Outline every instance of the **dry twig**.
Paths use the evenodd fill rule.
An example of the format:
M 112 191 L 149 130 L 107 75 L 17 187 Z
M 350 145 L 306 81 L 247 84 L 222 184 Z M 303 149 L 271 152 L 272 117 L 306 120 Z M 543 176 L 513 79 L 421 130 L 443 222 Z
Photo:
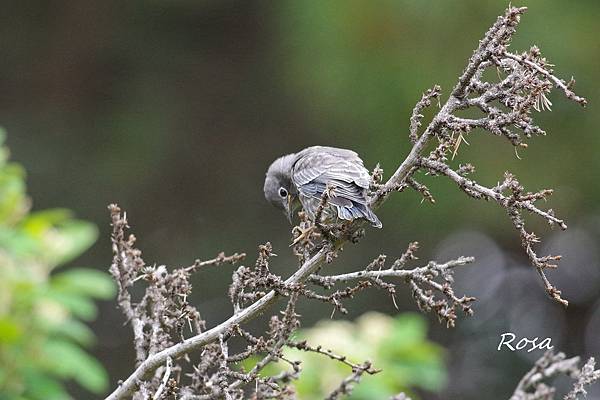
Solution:
M 564 400 L 576 400 L 579 394 L 586 394 L 585 387 L 590 385 L 596 381 L 600 380 L 600 370 L 595 370 L 595 361 L 591 357 L 582 368 L 579 368 L 580 357 L 575 357 L 567 359 L 563 353 L 555 353 L 551 350 L 547 352 L 537 361 L 532 369 L 526 373 L 517 386 L 510 400 L 553 400 L 556 391 L 553 387 L 548 385 L 548 381 L 560 375 L 565 375 L 570 377 L 575 380 L 572 390 L 564 397 Z
M 254 266 L 240 266 L 233 273 L 229 294 L 234 313 L 225 321 L 209 329 L 197 309 L 188 303 L 187 298 L 192 288 L 188 278 L 204 267 L 243 261 L 245 254 L 226 256 L 222 253 L 213 259 L 170 271 L 164 266 L 147 266 L 135 246 L 135 237 L 127 234 L 127 218 L 116 205 L 111 205 L 113 260 L 110 270 L 118 284 L 118 303 L 133 328 L 137 368 L 107 399 L 125 399 L 165 398 L 171 392 L 186 400 L 294 398 L 294 389 L 289 383 L 301 373 L 301 363 L 284 358 L 282 348 L 290 346 L 324 355 L 350 367 L 352 372 L 329 397 L 333 399 L 348 394 L 363 374 L 377 372 L 368 361 L 358 364 L 315 346 L 295 342 L 290 338 L 301 322 L 294 309 L 301 298 L 323 301 L 344 313 L 343 301 L 370 287 L 386 290 L 394 302 L 397 280 L 408 284 L 419 307 L 425 311 L 432 311 L 449 326 L 455 326 L 457 308 L 470 316 L 473 297 L 457 297 L 452 287 L 454 267 L 471 262 L 471 258 L 464 257 L 444 263 L 431 262 L 421 267 L 405 268 L 408 262 L 415 259 L 416 243 L 411 244 L 406 252 L 386 268 L 383 254 L 366 267 L 353 273 L 334 275 L 319 274 L 323 265 L 333 262 L 342 246 L 349 241 L 357 242 L 364 233 L 361 221 L 325 227 L 317 217 L 316 224 L 304 216 L 298 230 L 308 234 L 294 242 L 294 250 L 300 261 L 299 269 L 287 280 L 271 272 L 269 267 L 273 249 L 269 243 L 259 247 L 259 255 Z M 448 154 L 455 156 L 468 133 L 477 128 L 506 138 L 513 146 L 526 147 L 522 139 L 546 133 L 533 122 L 531 113 L 552 106 L 546 95 L 556 86 L 570 99 L 584 106 L 586 101 L 572 92 L 572 82 L 568 84 L 554 76 L 549 64 L 535 47 L 519 55 L 508 52 L 509 43 L 525 8 L 509 7 L 487 32 L 470 59 L 449 97 L 426 127 L 422 130 L 423 110 L 441 99 L 441 87 L 435 86 L 424 94 L 413 110 L 410 122 L 411 151 L 387 182 L 383 183 L 383 171 L 377 166 L 372 175 L 370 204 L 374 209 L 383 204 L 391 193 L 412 187 L 433 203 L 431 191 L 415 179 L 415 174 L 421 171 L 452 180 L 468 195 L 477 199 L 492 200 L 505 209 L 520 235 L 523 246 L 552 298 L 566 305 L 558 290 L 546 278 L 545 269 L 555 267 L 558 256 L 538 256 L 532 247 L 539 241 L 536 235 L 525 230 L 523 210 L 537 215 L 565 230 L 566 224 L 550 210 L 544 211 L 535 204 L 550 195 L 552 191 L 526 192 L 512 175 L 506 174 L 503 182 L 494 187 L 486 187 L 465 176 L 474 172 L 473 166 L 467 163 L 454 171 L 448 163 Z M 551 371 L 572 372 L 576 361 L 560 359 L 561 354 L 540 361 L 518 386 L 514 396 L 520 396 L 532 388 L 543 390 L 539 383 Z M 273 315 L 265 332 L 257 336 L 243 327 L 246 322 L 264 312 L 278 299 L 287 298 L 287 305 L 280 315 Z M 583 386 L 599 378 L 591 360 L 579 374 L 570 399 L 583 392 Z M 263 376 L 259 373 L 269 364 L 277 361 L 292 368 L 274 376 Z M 477 119 L 458 117 L 456 112 L 470 108 L 479 109 L 484 115 Z M 145 284 L 144 296 L 135 304 L 130 293 L 133 286 Z M 486 69 L 498 69 L 500 76 L 499 82 L 482 80 Z M 259 358 L 249 372 L 236 364 L 251 357 Z M 243 350 L 233 351 L 229 344 L 232 339 L 244 343 Z M 337 283 L 359 281 L 355 285 L 333 291 Z M 198 350 L 202 358 L 194 364 L 187 355 Z M 512 397 L 516 400 L 550 397 Z M 434 139 L 438 143 L 426 155 Z M 401 393 L 393 399 L 406 399 Z M 324 195 L 322 206 L 328 201 Z

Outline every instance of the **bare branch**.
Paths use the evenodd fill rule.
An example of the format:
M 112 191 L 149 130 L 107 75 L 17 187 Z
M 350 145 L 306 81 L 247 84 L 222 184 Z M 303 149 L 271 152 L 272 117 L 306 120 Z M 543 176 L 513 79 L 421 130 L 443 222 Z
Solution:
M 368 360 L 362 364 L 349 363 L 345 358 L 320 348 L 294 342 L 290 339 L 300 322 L 294 306 L 300 297 L 324 302 L 345 313 L 343 301 L 370 287 L 384 289 L 395 302 L 395 283 L 385 280 L 399 278 L 411 287 L 413 297 L 423 311 L 432 311 L 450 327 L 455 325 L 457 307 L 470 316 L 472 297 L 457 297 L 452 289 L 454 267 L 471 262 L 472 258 L 462 257 L 442 264 L 431 262 L 421 267 L 405 269 L 407 262 L 415 259 L 416 243 L 411 244 L 406 252 L 389 267 L 385 267 L 386 257 L 382 254 L 362 270 L 347 274 L 319 275 L 322 265 L 333 262 L 346 242 L 356 243 L 364 234 L 361 221 L 324 226 L 320 217 L 329 195 L 329 189 L 322 198 L 315 222 L 303 215 L 292 246 L 301 264 L 293 275 L 285 279 L 271 272 L 269 264 L 273 253 L 269 243 L 260 246 L 257 261 L 253 266 L 240 266 L 233 273 L 229 293 L 234 313 L 227 320 L 208 330 L 198 310 L 186 301 L 191 292 L 190 275 L 210 266 L 243 261 L 245 254 L 219 255 L 213 259 L 169 271 L 166 266 L 147 266 L 136 248 L 134 235 L 126 236 L 127 218 L 115 204 L 110 206 L 113 229 L 112 240 L 114 257 L 110 270 L 118 284 L 118 302 L 134 332 L 137 369 L 106 399 L 143 398 L 159 398 L 177 391 L 180 398 L 189 400 L 236 399 L 247 398 L 251 381 L 255 384 L 249 398 L 292 399 L 295 393 L 288 383 L 297 378 L 301 370 L 299 362 L 286 359 L 281 351 L 286 346 L 319 353 L 351 367 L 353 371 L 328 398 L 334 399 L 349 393 L 364 373 L 377 373 Z M 536 202 L 549 196 L 553 191 L 526 192 L 512 175 L 506 174 L 504 180 L 495 187 L 486 187 L 465 176 L 474 172 L 473 165 L 466 164 L 454 170 L 447 163 L 448 155 L 456 156 L 468 132 L 478 129 L 504 137 L 514 146 L 527 147 L 522 138 L 546 133 L 533 123 L 532 112 L 551 108 L 547 95 L 553 87 L 559 88 L 570 99 L 585 106 L 585 100 L 572 92 L 572 85 L 554 76 L 549 64 L 535 46 L 521 56 L 508 52 L 510 40 L 525 8 L 510 7 L 496 21 L 480 42 L 446 101 L 421 133 L 423 110 L 441 97 L 441 89 L 436 85 L 424 94 L 413 110 L 410 120 L 409 136 L 414 146 L 391 177 L 382 185 L 383 171 L 378 167 L 373 171 L 369 205 L 376 208 L 382 205 L 391 193 L 411 187 L 429 201 L 434 201 L 430 190 L 414 178 L 418 170 L 450 179 L 466 194 L 477 199 L 492 200 L 505 209 L 521 237 L 522 244 L 532 264 L 538 271 L 550 296 L 566 305 L 558 290 L 546 279 L 545 268 L 552 268 L 560 256 L 538 256 L 532 248 L 539 240 L 535 234 L 526 231 L 522 213 L 526 211 L 540 216 L 550 224 L 566 230 L 566 224 L 551 211 L 538 208 Z M 515 393 L 544 389 L 536 383 L 553 371 L 567 371 L 574 363 L 551 355 L 523 380 Z M 289 299 L 281 315 L 272 315 L 267 332 L 256 336 L 242 327 L 245 323 L 263 313 L 281 296 Z M 579 376 L 572 396 L 582 393 L 583 386 L 598 378 L 592 361 Z M 267 365 L 281 361 L 292 368 L 270 377 L 259 374 Z M 144 293 L 138 304 L 133 304 L 130 290 L 134 284 L 145 285 Z M 479 118 L 464 118 L 455 112 L 475 107 L 485 115 Z M 486 69 L 497 69 L 499 82 L 487 82 L 482 78 Z M 235 364 L 253 356 L 259 359 L 248 372 Z M 228 340 L 243 340 L 245 348 L 236 352 L 231 351 Z M 202 355 L 200 362 L 194 365 L 186 354 L 199 349 Z M 332 291 L 334 285 L 352 281 L 359 281 L 352 286 Z M 189 374 L 181 373 L 186 362 L 192 370 Z M 512 400 L 529 400 L 542 397 L 516 397 Z M 190 379 L 189 384 L 181 385 L 182 375 Z
M 521 64 L 529 67 L 552 81 L 556 87 L 560 88 L 564 93 L 566 97 L 576 102 L 585 107 L 588 104 L 586 99 L 577 95 L 570 89 L 575 83 L 573 79 L 568 83 L 552 74 L 552 70 L 548 70 L 544 65 L 541 65 L 527 58 L 527 54 L 520 56 L 508 52 L 504 52 L 504 56 L 514 60 Z
M 131 396 L 137 387 L 138 383 L 151 376 L 151 374 L 169 358 L 175 359 L 203 346 L 218 340 L 219 336 L 229 331 L 232 327 L 241 325 L 258 315 L 275 301 L 278 295 L 275 291 L 270 291 L 252 304 L 236 313 L 222 323 L 210 329 L 155 353 L 144 359 L 133 373 L 112 393 L 105 399 L 110 400 L 121 399 Z M 119 244 L 114 246 L 115 252 L 115 260 L 120 267 L 130 265 L 137 258 L 122 257 L 130 254 L 139 255 L 138 251 L 132 248 L 134 241 L 126 242 L 119 239 L 123 237 L 122 232 L 127 225 L 125 220 L 121 218 L 120 209 L 116 206 L 111 206 L 114 233 L 113 237 L 119 240 Z M 298 271 L 284 282 L 288 285 L 293 285 L 303 281 L 318 269 L 325 260 L 326 255 L 331 249 L 330 245 L 326 245 L 302 265 Z
M 533 245 L 539 242 L 539 238 L 525 230 L 525 224 L 520 211 L 525 210 L 542 217 L 551 225 L 557 224 L 563 230 L 568 228 L 563 220 L 556 218 L 551 210 L 544 211 L 535 206 L 535 201 L 544 200 L 553 192 L 546 189 L 536 193 L 522 193 L 523 189 L 512 175 L 507 173 L 503 182 L 494 188 L 488 188 L 464 177 L 444 163 L 426 158 L 422 158 L 419 163 L 433 173 L 444 175 L 453 181 L 467 194 L 476 199 L 493 200 L 506 210 L 515 228 L 519 231 L 523 246 L 532 264 L 536 269 L 542 279 L 546 291 L 555 300 L 566 306 L 569 303 L 560 296 L 561 292 L 551 284 L 545 274 L 544 269 L 557 267 L 551 262 L 559 260 L 561 256 L 547 256 L 539 257 L 533 249 Z M 507 190 L 511 191 L 509 195 L 502 194 Z
M 413 176 L 421 168 L 431 173 L 448 177 L 455 182 L 468 195 L 479 200 L 493 200 L 507 210 L 510 218 L 520 235 L 523 248 L 543 281 L 545 289 L 551 298 L 566 306 L 568 302 L 561 297 L 561 292 L 549 282 L 543 269 L 557 267 L 552 263 L 559 260 L 560 256 L 538 256 L 532 248 L 539 240 L 535 234 L 525 231 L 521 210 L 541 216 L 552 225 L 557 224 L 562 230 L 567 228 L 565 222 L 555 216 L 552 210 L 544 211 L 535 205 L 535 200 L 544 199 L 552 193 L 549 189 L 534 193 L 523 193 L 523 189 L 512 175 L 506 174 L 503 186 L 489 189 L 463 176 L 474 169 L 453 171 L 447 163 L 448 153 L 455 157 L 465 135 L 476 129 L 487 131 L 493 134 L 506 137 L 513 146 L 527 148 L 521 136 L 545 135 L 544 131 L 532 122 L 532 110 L 550 109 L 551 104 L 546 95 L 554 87 L 562 90 L 566 97 L 582 105 L 586 105 L 586 100 L 572 92 L 573 81 L 568 84 L 553 74 L 550 65 L 535 46 L 520 56 L 507 51 L 510 40 L 520 19 L 526 8 L 509 7 L 490 29 L 473 54 L 448 99 L 419 137 L 418 130 L 421 124 L 421 110 L 431 104 L 431 98 L 439 98 L 440 91 L 438 86 L 424 94 L 413 110 L 410 126 L 410 137 L 415 143 L 409 155 L 386 183 L 378 187 L 370 203 L 375 207 L 379 206 L 392 191 L 409 186 L 415 189 L 431 202 L 433 198 L 428 188 L 417 183 Z M 484 71 L 493 67 L 505 75 L 499 82 L 482 81 Z M 479 118 L 466 118 L 455 115 L 456 111 L 467 109 L 474 106 L 486 115 Z M 438 144 L 427 158 L 423 154 L 432 138 L 437 138 Z M 504 195 L 503 190 L 509 190 L 511 195 Z M 496 100 L 502 107 L 495 105 Z
M 416 104 L 412 112 L 410 120 L 410 133 L 409 138 L 414 145 L 418 140 L 418 130 L 421 125 L 421 121 L 424 116 L 421 113 L 424 109 L 429 107 L 436 98 L 438 102 L 441 95 L 441 88 L 439 85 L 435 85 L 432 89 L 428 89 L 422 96 L 421 100 Z
M 171 358 L 167 358 L 163 379 L 153 398 L 153 400 L 158 400 L 162 398 L 163 394 L 164 391 L 167 386 L 171 374 L 172 364 L 172 360 Z
M 367 361 L 359 366 L 353 369 L 352 374 L 350 375 L 341 382 L 339 386 L 326 397 L 326 400 L 334 400 L 338 399 L 342 396 L 348 395 L 352 392 L 354 385 L 359 383 L 361 378 L 363 374 L 371 369 L 371 363 Z
M 576 400 L 580 394 L 585 397 L 587 394 L 585 387 L 590 385 L 595 382 L 600 380 L 600 370 L 595 370 L 595 360 L 592 356 L 577 374 L 577 380 L 574 384 L 572 389 L 564 398 L 564 400 Z
M 555 354 L 551 349 L 541 357 L 530 371 L 526 373 L 517 386 L 510 400 L 550 400 L 554 399 L 555 389 L 547 384 L 549 380 L 561 375 L 565 375 L 575 379 L 572 390 L 563 398 L 566 400 L 576 400 L 579 394 L 586 394 L 585 387 L 600 379 L 600 370 L 595 370 L 595 361 L 591 357 L 582 368 L 579 368 L 580 357 L 575 357 L 567 359 L 563 352 Z
M 398 269 L 398 259 L 390 268 L 374 270 L 366 269 L 350 273 L 326 276 L 312 275 L 310 280 L 324 286 L 332 286 L 336 283 L 368 279 L 378 286 L 388 291 L 393 299 L 395 294 L 395 285 L 381 279 L 386 278 L 400 278 L 411 287 L 413 296 L 422 311 L 434 311 L 440 321 L 445 321 L 448 327 L 454 327 L 456 319 L 456 308 L 460 308 L 467 315 L 472 315 L 471 303 L 477 299 L 473 297 L 463 296 L 459 298 L 455 295 L 451 287 L 453 280 L 453 268 L 474 262 L 473 257 L 461 257 L 441 264 L 431 261 L 426 266 L 410 269 Z M 445 297 L 445 299 L 436 300 L 433 291 L 437 291 Z M 435 278 L 441 278 L 442 282 L 438 282 Z

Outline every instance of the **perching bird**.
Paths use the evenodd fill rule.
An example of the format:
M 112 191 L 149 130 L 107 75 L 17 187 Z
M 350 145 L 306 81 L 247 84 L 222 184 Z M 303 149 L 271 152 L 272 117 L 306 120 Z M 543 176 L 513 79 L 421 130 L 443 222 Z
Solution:
M 361 218 L 366 220 L 376 227 L 381 228 L 382 224 L 368 205 L 367 192 L 371 179 L 368 170 L 364 167 L 363 162 L 354 151 L 331 147 L 313 146 L 296 153 L 283 156 L 275 160 L 267 170 L 264 186 L 264 196 L 273 205 L 282 210 L 291 222 L 294 210 L 299 204 L 313 221 L 325 190 L 329 189 L 328 203 L 323 212 L 324 220 L 328 221 L 337 219 L 350 221 Z

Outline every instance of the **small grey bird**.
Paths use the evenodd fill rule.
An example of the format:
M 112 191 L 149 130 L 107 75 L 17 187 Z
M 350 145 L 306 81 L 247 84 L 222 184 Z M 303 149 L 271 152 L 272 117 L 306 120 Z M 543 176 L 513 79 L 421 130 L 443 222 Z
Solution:
M 350 221 L 360 218 L 365 219 L 379 229 L 383 225 L 368 205 L 367 194 L 371 179 L 368 170 L 364 167 L 363 162 L 354 151 L 332 147 L 314 146 L 305 149 L 297 153 L 285 155 L 275 160 L 267 170 L 264 186 L 264 194 L 267 201 L 284 212 L 290 222 L 295 208 L 300 205 L 312 220 L 314 218 L 325 190 L 329 187 L 331 190 L 328 201 L 328 205 L 323 211 L 323 215 L 326 221 L 337 218 Z

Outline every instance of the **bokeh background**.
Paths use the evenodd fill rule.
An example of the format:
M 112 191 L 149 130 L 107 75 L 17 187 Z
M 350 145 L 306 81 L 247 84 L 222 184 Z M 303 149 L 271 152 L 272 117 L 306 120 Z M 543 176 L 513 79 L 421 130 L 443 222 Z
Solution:
M 296 264 L 288 248 L 290 228 L 285 219 L 262 199 L 264 170 L 275 157 L 316 143 L 358 150 L 369 169 L 379 162 L 389 176 L 408 151 L 407 129 L 410 112 L 423 91 L 438 82 L 447 95 L 481 36 L 506 6 L 505 2 L 388 0 L 315 1 L 151 0 L 124 2 L 27 1 L 6 3 L 0 18 L 0 123 L 7 131 L 12 157 L 28 170 L 28 188 L 36 209 L 66 207 L 100 227 L 100 238 L 90 250 L 66 267 L 83 266 L 106 270 L 111 259 L 107 205 L 116 201 L 126 210 L 147 262 L 179 266 L 226 251 L 246 251 L 252 260 L 257 245 L 270 239 L 278 256 L 274 269 L 284 275 L 292 273 Z M 358 247 L 348 247 L 334 267 L 337 271 L 356 269 L 382 252 L 397 257 L 411 240 L 421 242 L 421 260 L 473 255 L 478 261 L 457 275 L 457 291 L 478 297 L 474 316 L 450 331 L 429 316 L 429 337 L 445 347 L 449 378 L 441 393 L 421 392 L 422 399 L 479 399 L 482 388 L 495 399 L 506 398 L 540 352 L 496 352 L 500 334 L 509 331 L 526 337 L 551 337 L 554 347 L 570 354 L 600 355 L 600 258 L 599 117 L 600 41 L 600 3 L 592 0 L 574 2 L 533 0 L 516 4 L 529 6 L 512 46 L 516 51 L 537 44 L 564 78 L 576 77 L 578 92 L 590 101 L 585 111 L 556 92 L 549 95 L 554 109 L 536 117 L 549 136 L 533 138 L 517 158 L 511 144 L 480 132 L 472 132 L 456 157 L 477 167 L 476 180 L 493 185 L 507 169 L 515 173 L 529 190 L 552 187 L 557 191 L 548 204 L 569 222 L 569 231 L 558 233 L 532 217 L 528 225 L 544 238 L 540 250 L 564 255 L 561 268 L 549 275 L 571 303 L 567 311 L 548 299 L 520 247 L 519 240 L 504 212 L 492 204 L 471 200 L 444 180 L 431 181 L 436 204 L 423 203 L 417 194 L 406 192 L 395 196 L 378 212 L 385 228 L 371 231 Z M 103 301 L 98 319 L 91 325 L 98 338 L 94 353 L 109 371 L 112 387 L 132 370 L 133 356 L 130 330 L 113 301 Z M 232 312 L 225 295 L 232 269 L 225 267 L 201 273 L 196 279 L 193 299 L 211 326 Z M 393 315 L 398 312 L 384 293 L 372 291 L 349 302 L 350 315 L 333 318 L 353 320 L 369 309 Z M 330 316 L 330 310 L 307 305 L 302 309 L 307 327 Z M 416 309 L 408 292 L 397 296 L 400 310 Z M 77 398 L 97 398 L 74 387 Z M 598 388 L 589 397 L 600 399 Z

